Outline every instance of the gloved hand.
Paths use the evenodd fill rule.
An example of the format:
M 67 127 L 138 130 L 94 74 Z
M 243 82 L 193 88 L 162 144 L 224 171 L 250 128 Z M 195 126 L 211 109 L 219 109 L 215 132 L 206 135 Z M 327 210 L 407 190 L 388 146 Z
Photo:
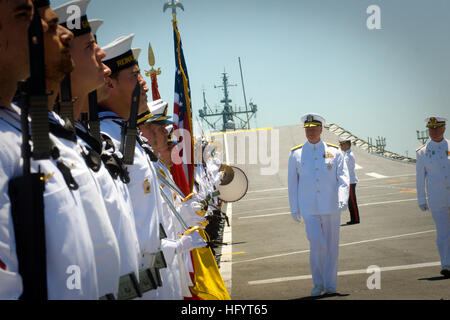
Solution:
M 428 206 L 425 202 L 425 204 L 419 204 L 419 208 L 423 211 L 425 211 L 429 210 Z
M 201 215 L 205 213 L 202 209 L 202 205 L 198 202 L 192 199 L 190 199 L 180 204 L 178 208 L 180 214 L 184 220 L 188 225 L 189 226 L 196 226 L 200 224 L 198 223 L 204 222 L 206 219 Z
M 345 202 L 341 201 L 340 200 L 339 205 L 338 207 L 340 211 L 345 211 L 347 208 L 348 204 Z
M 198 232 L 199 231 L 194 231 L 186 235 L 183 235 L 181 238 L 176 241 L 177 245 L 176 252 L 180 254 L 191 251 L 192 250 L 196 248 L 198 248 L 205 247 L 207 244 L 203 239 Z
M 208 170 L 211 176 L 214 176 L 219 172 L 220 166 L 221 165 L 218 159 L 213 158 L 208 160 L 207 165 Z
M 292 213 L 291 211 L 291 215 L 294 221 L 301 223 L 302 219 L 301 221 L 301 214 L 299 213 Z
M 224 176 L 224 173 L 219 171 L 219 173 L 218 171 L 214 177 L 213 176 L 213 180 L 212 182 L 215 188 L 216 188 L 221 184 L 223 176 Z

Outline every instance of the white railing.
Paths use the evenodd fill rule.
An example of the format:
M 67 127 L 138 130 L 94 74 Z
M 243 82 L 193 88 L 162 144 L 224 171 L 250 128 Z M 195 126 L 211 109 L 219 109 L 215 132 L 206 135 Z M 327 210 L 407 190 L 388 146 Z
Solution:
M 385 149 L 378 146 L 372 144 L 354 135 L 350 132 L 339 126 L 335 124 L 330 124 L 324 127 L 341 138 L 349 139 L 352 143 L 354 145 L 372 154 L 376 154 L 387 158 L 410 163 L 414 163 L 417 161 L 412 158 L 400 155 L 396 153 L 390 151 L 386 151 Z

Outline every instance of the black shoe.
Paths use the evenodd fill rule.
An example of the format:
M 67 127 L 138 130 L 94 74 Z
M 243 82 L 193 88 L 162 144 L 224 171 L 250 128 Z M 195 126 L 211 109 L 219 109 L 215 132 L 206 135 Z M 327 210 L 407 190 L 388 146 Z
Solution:
M 352 221 L 348 221 L 346 224 L 348 225 L 359 224 L 359 222 Z
M 450 270 L 446 269 L 442 269 L 440 273 L 446 278 L 450 278 Z

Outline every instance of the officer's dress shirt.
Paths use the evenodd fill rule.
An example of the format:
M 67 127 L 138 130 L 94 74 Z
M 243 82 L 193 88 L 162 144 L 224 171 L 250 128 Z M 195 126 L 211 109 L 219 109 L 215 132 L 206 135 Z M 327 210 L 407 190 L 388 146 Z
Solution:
M 288 185 L 289 201 L 292 214 L 311 215 L 322 215 L 335 214 L 339 213 L 339 206 L 347 203 L 349 194 L 349 174 L 342 152 L 336 147 L 332 147 L 321 141 L 314 145 L 308 142 L 302 147 L 291 151 L 288 167 Z

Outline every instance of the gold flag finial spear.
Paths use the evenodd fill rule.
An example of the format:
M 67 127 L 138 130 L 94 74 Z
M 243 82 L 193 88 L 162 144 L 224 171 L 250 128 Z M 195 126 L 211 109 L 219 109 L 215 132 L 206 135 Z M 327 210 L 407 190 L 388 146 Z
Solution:
M 158 75 L 162 74 L 161 73 L 161 71 L 159 67 L 156 71 L 156 69 L 154 69 L 155 61 L 155 59 L 151 44 L 149 41 L 148 55 L 148 59 L 150 67 L 151 65 L 151 70 L 145 71 L 147 77 L 151 77 L 153 74 Z

